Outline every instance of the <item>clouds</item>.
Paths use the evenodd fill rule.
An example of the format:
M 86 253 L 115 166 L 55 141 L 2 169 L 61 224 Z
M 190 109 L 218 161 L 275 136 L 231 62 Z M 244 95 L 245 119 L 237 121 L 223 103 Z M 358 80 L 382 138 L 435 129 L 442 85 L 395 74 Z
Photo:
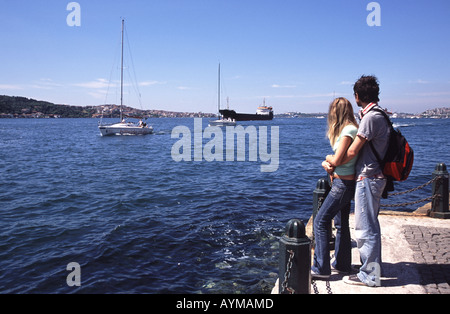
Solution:
M 93 81 L 71 84 L 74 86 L 86 88 L 91 89 L 100 89 L 109 88 L 110 86 L 110 84 L 108 80 L 100 78 Z
M 333 92 L 329 92 L 331 93 L 309 93 L 292 95 L 283 95 L 265 96 L 268 98 L 278 98 L 283 99 L 281 98 L 288 99 L 312 99 L 316 98 L 319 99 L 328 98 L 332 98 L 336 95 L 338 95 Z M 339 95 L 345 96 L 349 95 L 340 93 Z
M 282 85 L 274 84 L 270 87 L 275 88 L 295 88 L 298 86 L 294 85 Z
M 431 82 L 426 80 L 418 79 L 417 80 L 409 81 L 410 84 L 419 84 L 423 85 L 430 84 Z
M 78 83 L 70 84 L 70 86 L 77 87 L 88 90 L 85 92 L 94 99 L 98 101 L 100 100 L 104 100 L 108 93 L 109 88 L 113 88 L 118 85 L 115 83 L 110 82 L 107 80 L 103 78 L 98 78 L 98 79 L 91 81 Z
M 430 91 L 432 92 L 428 92 L 412 93 L 411 95 L 415 96 L 424 97 L 442 97 L 449 97 L 450 95 L 450 91 Z M 447 100 L 450 101 L 450 99 Z
M 28 84 L 0 84 L 0 90 L 12 91 L 21 90 L 36 89 L 47 90 L 51 90 L 63 86 L 62 84 L 56 83 L 51 79 L 46 78 L 42 78 L 42 79 L 35 81 L 32 82 Z
M 91 81 L 79 83 L 71 84 L 73 86 L 86 88 L 91 89 L 97 89 L 114 88 L 120 85 L 118 81 L 111 82 L 106 79 L 102 78 L 98 78 L 98 79 Z M 166 84 L 166 82 L 154 81 L 144 81 L 138 83 L 138 86 L 142 87 L 146 87 L 155 85 L 159 85 Z M 129 83 L 124 83 L 125 88 L 126 87 L 132 85 Z
M 144 86 L 142 87 L 148 86 L 159 85 L 163 85 L 167 84 L 167 82 L 153 81 L 143 81 L 145 82 L 141 82 L 140 81 L 139 86 Z
M 79 95 L 86 95 L 83 101 L 86 101 L 90 103 L 116 103 L 120 102 L 120 80 L 114 80 L 110 81 L 104 78 L 99 78 L 89 81 L 74 83 L 70 84 L 70 87 L 78 90 Z M 124 102 L 131 106 L 144 108 L 142 102 L 154 102 L 155 92 L 161 89 L 161 86 L 166 86 L 168 82 L 160 80 L 145 80 L 133 83 L 129 80 L 124 80 L 123 88 Z M 151 95 L 150 99 L 145 96 Z
M 0 84 L 0 90 L 14 91 L 15 90 L 23 90 L 24 88 L 24 87 L 19 85 L 5 84 Z
M 108 93 L 110 89 L 116 89 L 120 87 L 120 81 L 110 81 L 103 78 L 99 78 L 94 80 L 85 82 L 69 84 L 72 86 L 89 90 L 86 93 L 97 100 L 104 100 Z M 167 83 L 160 81 L 152 80 L 154 81 L 144 81 L 137 83 L 138 87 L 148 87 L 156 85 L 162 85 Z M 128 83 L 124 83 L 125 88 L 133 86 L 129 83 Z

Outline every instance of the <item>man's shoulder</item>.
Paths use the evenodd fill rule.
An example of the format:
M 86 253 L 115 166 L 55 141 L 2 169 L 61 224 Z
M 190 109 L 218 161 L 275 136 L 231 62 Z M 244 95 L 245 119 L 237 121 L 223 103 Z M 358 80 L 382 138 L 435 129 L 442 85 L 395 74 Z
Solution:
M 375 107 L 367 113 L 361 121 L 361 124 L 365 124 L 366 123 L 370 124 L 374 123 L 378 124 L 381 120 L 387 121 L 385 114 L 382 113 L 383 109 L 382 109 L 379 107 Z
M 385 112 L 381 107 L 377 106 L 373 107 L 364 117 L 383 117 L 386 115 L 382 112 Z
M 367 113 L 361 121 L 358 133 L 359 136 L 363 137 L 368 140 L 372 140 L 375 136 L 376 137 L 381 133 L 385 133 L 389 128 L 388 122 L 383 113 L 373 109 Z M 380 107 L 374 107 L 375 109 Z

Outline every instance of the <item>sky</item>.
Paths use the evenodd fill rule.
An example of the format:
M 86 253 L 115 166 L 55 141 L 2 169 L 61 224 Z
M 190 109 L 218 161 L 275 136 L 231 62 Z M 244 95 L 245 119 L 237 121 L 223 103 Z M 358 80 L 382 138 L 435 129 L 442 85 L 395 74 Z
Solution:
M 221 63 L 221 103 L 239 112 L 253 113 L 264 101 L 274 108 L 275 113 L 298 112 L 326 112 L 333 97 L 347 97 L 356 108 L 352 86 L 361 75 L 377 75 L 381 88 L 380 105 L 394 112 L 420 113 L 428 109 L 450 106 L 450 0 L 378 0 L 378 9 L 374 9 L 369 0 L 107 0 L 78 0 L 79 9 L 68 8 L 69 0 L 0 0 L 0 95 L 20 96 L 62 104 L 82 106 L 119 102 L 121 19 L 125 19 L 126 26 L 125 55 L 125 104 L 136 108 L 190 112 L 218 112 L 218 67 Z M 70 26 L 77 20 L 81 25 Z

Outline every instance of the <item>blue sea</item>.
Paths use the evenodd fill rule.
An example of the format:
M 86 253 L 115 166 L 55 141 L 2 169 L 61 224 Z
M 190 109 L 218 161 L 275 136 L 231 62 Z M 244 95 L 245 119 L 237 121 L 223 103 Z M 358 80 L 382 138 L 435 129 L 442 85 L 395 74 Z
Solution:
M 279 127 L 279 166 L 277 172 L 261 172 L 262 159 L 241 161 L 187 161 L 175 162 L 171 154 L 173 146 L 180 138 L 171 138 L 172 130 L 178 126 L 185 126 L 193 132 L 194 119 L 150 119 L 156 134 L 145 136 L 101 137 L 95 119 L 1 119 L 0 127 L 0 293 L 147 293 L 151 294 L 208 293 L 269 293 L 277 278 L 279 241 L 287 222 L 294 217 L 307 222 L 312 213 L 313 192 L 319 179 L 325 175 L 320 163 L 332 150 L 325 136 L 327 119 L 302 118 L 298 119 L 276 119 L 270 122 L 245 122 L 244 126 L 254 125 L 257 129 Z M 408 181 L 397 184 L 397 191 L 407 190 L 429 181 L 437 163 L 450 163 L 450 120 L 422 119 L 395 120 L 415 151 L 415 165 Z M 389 204 L 425 198 L 431 195 L 431 185 L 416 192 L 384 201 Z M 66 268 L 71 262 L 80 265 L 80 286 L 68 286 L 71 271 Z M 413 212 L 420 205 L 399 209 Z M 203 119 L 203 127 L 207 128 L 208 120 Z

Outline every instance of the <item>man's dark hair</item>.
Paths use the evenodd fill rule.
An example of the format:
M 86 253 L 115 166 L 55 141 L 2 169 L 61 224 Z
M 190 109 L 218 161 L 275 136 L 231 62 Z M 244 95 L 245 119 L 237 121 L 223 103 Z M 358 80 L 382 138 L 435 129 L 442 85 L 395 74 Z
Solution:
M 379 97 L 380 91 L 378 79 L 374 76 L 367 76 L 363 75 L 354 85 L 354 91 L 358 96 L 361 101 L 365 103 L 370 103 L 374 102 L 377 103 L 380 101 Z

